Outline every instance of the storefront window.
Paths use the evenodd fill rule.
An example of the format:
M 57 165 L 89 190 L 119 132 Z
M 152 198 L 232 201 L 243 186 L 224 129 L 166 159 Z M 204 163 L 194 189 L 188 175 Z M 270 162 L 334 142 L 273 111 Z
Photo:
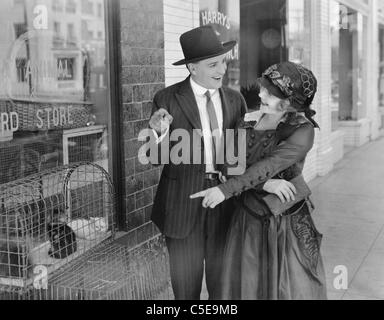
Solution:
M 200 25 L 205 25 L 209 24 L 213 26 L 223 42 L 234 40 L 237 40 L 237 45 L 227 54 L 228 68 L 224 81 L 224 85 L 232 88 L 236 90 L 240 90 L 240 69 L 239 50 L 240 30 L 239 32 L 240 24 L 240 17 L 239 0 L 200 0 Z
M 311 66 L 311 33 L 310 10 L 310 5 L 309 1 L 303 0 L 289 0 L 287 3 L 288 8 L 287 12 L 288 22 L 286 26 L 287 43 L 285 44 L 288 49 L 288 59 L 293 62 L 298 63 L 310 68 Z
M 38 0 L 0 2 L 1 13 L 8 18 L 0 21 L 1 30 L 0 37 L 0 68 L 1 72 L 0 87 L 0 185 L 51 168 L 79 161 L 95 162 L 108 170 L 108 121 L 109 117 L 106 48 L 104 12 L 104 0 L 73 1 L 55 0 L 43 5 Z
M 366 18 L 362 14 L 335 1 L 331 1 L 330 11 L 331 21 L 332 62 L 332 93 L 331 97 L 332 117 L 332 129 L 336 130 L 338 126 L 338 121 L 351 120 L 356 120 L 360 117 L 363 101 L 364 80 L 363 82 L 365 64 L 364 58 L 366 46 L 363 44 L 366 40 Z
M 240 11 L 241 31 L 240 44 L 241 66 L 240 81 L 243 95 L 244 95 L 250 108 L 255 108 L 259 104 L 258 89 L 255 85 L 256 80 L 266 68 L 273 64 L 288 60 L 306 65 L 310 68 L 310 59 L 311 41 L 310 34 L 311 30 L 310 19 L 310 2 L 305 0 L 245 0 L 240 2 Z

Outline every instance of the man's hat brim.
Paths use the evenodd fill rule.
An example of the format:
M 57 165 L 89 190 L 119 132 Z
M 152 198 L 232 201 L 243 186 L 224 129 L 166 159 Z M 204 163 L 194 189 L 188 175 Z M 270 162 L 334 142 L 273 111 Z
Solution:
M 230 42 L 223 43 L 223 49 L 219 51 L 212 54 L 206 56 L 198 57 L 191 59 L 183 59 L 174 63 L 172 64 L 176 66 L 187 64 L 190 63 L 193 63 L 210 58 L 211 58 L 224 54 L 228 52 L 235 46 L 237 42 L 235 41 L 228 41 Z

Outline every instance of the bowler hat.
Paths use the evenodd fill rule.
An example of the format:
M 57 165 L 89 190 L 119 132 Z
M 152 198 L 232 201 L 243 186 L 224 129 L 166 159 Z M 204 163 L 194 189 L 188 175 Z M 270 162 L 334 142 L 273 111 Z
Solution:
M 221 42 L 215 31 L 212 26 L 208 25 L 204 26 L 201 26 L 184 33 L 180 37 L 180 42 L 185 58 L 172 64 L 174 65 L 181 65 L 191 63 L 210 58 L 221 55 L 229 51 L 236 45 L 236 41 L 231 41 L 224 43 Z

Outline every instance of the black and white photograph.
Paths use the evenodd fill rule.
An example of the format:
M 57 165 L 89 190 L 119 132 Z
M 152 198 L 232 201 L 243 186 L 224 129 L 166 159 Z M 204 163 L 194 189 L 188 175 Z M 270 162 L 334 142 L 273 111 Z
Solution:
M 384 49 L 384 0 L 1 0 L 0 8 L 0 301 L 55 301 L 106 300 L 140 302 L 140 312 L 146 317 L 239 316 L 243 301 L 276 300 L 384 300 Z

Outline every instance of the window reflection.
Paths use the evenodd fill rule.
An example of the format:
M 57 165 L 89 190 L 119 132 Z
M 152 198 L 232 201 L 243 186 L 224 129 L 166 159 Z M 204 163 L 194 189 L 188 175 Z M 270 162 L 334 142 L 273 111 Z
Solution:
M 384 25 L 380 25 L 379 28 L 379 91 L 379 105 L 380 107 L 384 107 Z
M 215 30 L 220 36 L 221 40 L 224 42 L 232 40 L 237 40 L 237 45 L 227 54 L 228 68 L 223 82 L 226 87 L 227 86 L 240 91 L 240 66 L 239 53 L 240 31 L 239 0 L 200 0 L 200 25 L 205 25 L 209 24 L 213 26 Z
M 286 26 L 287 31 L 286 32 L 288 40 L 286 44 L 288 48 L 288 59 L 293 62 L 305 65 L 310 68 L 311 63 L 310 56 L 311 52 L 310 41 L 311 28 L 310 15 L 310 6 L 309 1 L 303 0 L 287 0 L 288 10 L 287 9 L 288 22 Z
M 310 20 L 310 2 L 305 0 L 245 0 L 240 2 L 241 29 L 240 49 L 241 59 L 241 90 L 247 101 L 248 106 L 252 109 L 258 108 L 259 102 L 258 89 L 255 84 L 257 79 L 266 68 L 273 64 L 288 60 L 303 64 L 310 67 L 310 57 L 311 43 L 310 35 L 311 29 Z
M 332 117 L 332 130 L 338 129 L 338 120 L 357 120 L 360 116 L 357 110 L 361 110 L 362 100 L 362 94 L 364 83 L 363 79 L 364 75 L 365 63 L 364 58 L 366 47 L 364 44 L 366 40 L 366 26 L 367 20 L 362 14 L 337 2 L 332 0 L 330 8 L 331 26 L 332 58 L 332 93 L 331 97 Z
M 107 133 L 108 116 L 106 43 L 103 0 L 52 0 L 43 5 L 37 0 L 25 1 L 2 1 L 0 5 L 2 15 L 8 19 L 0 19 L 0 68 L 2 76 L 0 80 L 0 111 L 1 115 L 0 148 L 0 184 L 41 171 L 41 170 L 81 160 L 97 162 L 108 170 Z

